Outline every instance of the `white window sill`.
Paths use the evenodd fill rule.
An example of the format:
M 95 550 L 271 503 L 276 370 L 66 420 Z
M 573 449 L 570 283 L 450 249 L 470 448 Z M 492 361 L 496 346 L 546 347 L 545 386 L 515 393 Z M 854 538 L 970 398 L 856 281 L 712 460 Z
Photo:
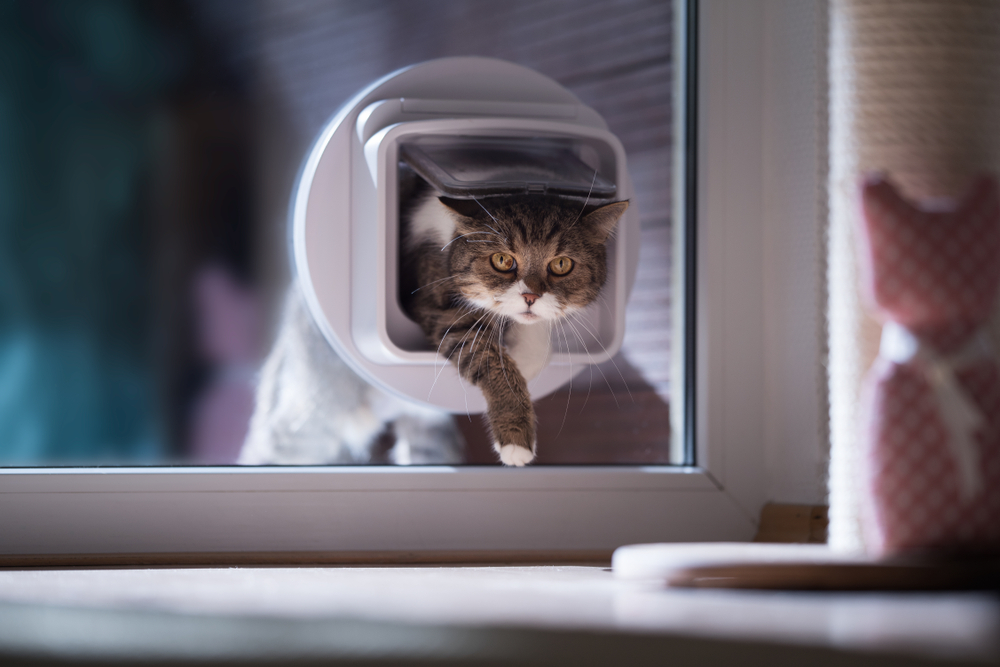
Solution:
M 293 658 L 378 661 L 407 659 L 527 662 L 574 664 L 573 651 L 602 665 L 617 657 L 678 651 L 674 665 L 727 659 L 737 663 L 859 664 L 857 659 L 943 658 L 965 662 L 1000 658 L 996 637 L 1000 622 L 1000 602 L 985 594 L 807 594 L 664 589 L 657 584 L 616 580 L 606 567 L 525 567 L 134 569 L 0 571 L 0 661 L 9 656 L 40 656 L 53 660 L 155 659 L 264 660 L 278 663 Z M 571 650 L 556 661 L 552 652 Z

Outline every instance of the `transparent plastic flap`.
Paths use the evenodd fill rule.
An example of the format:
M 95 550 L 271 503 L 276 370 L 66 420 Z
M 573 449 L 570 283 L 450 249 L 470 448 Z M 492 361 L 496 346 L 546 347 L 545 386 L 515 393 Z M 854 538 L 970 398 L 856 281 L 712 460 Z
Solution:
M 422 137 L 400 145 L 400 159 L 441 192 L 455 198 L 470 198 L 494 195 L 535 193 L 568 196 L 600 200 L 614 198 L 617 187 L 585 163 L 574 153 L 571 141 L 552 139 L 472 137 Z

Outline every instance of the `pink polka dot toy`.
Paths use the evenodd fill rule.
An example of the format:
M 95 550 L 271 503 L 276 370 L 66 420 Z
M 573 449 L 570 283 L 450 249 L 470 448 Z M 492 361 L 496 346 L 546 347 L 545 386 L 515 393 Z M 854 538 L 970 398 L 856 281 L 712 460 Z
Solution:
M 1000 279 L 1000 203 L 995 179 L 982 176 L 961 201 L 918 205 L 905 200 L 891 183 L 880 176 L 868 180 L 862 187 L 863 228 L 862 286 L 883 324 L 881 351 L 867 378 L 866 394 L 862 399 L 867 414 L 863 436 L 867 439 L 865 460 L 868 497 L 864 511 L 865 545 L 876 556 L 891 556 L 927 551 L 949 553 L 1000 553 L 1000 371 L 985 330 L 997 301 Z

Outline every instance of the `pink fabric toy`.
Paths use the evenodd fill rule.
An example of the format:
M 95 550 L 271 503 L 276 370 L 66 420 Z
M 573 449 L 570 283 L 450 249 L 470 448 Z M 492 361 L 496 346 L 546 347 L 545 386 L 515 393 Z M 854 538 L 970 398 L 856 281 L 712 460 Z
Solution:
M 866 544 L 874 555 L 888 556 L 922 550 L 941 552 L 1000 552 L 1000 371 L 984 330 L 996 304 L 1000 277 L 1000 211 L 996 181 L 984 176 L 958 205 L 918 207 L 904 200 L 891 184 L 879 176 L 863 185 L 864 241 L 863 287 L 884 324 L 880 354 L 868 376 L 866 474 L 870 498 L 864 515 Z

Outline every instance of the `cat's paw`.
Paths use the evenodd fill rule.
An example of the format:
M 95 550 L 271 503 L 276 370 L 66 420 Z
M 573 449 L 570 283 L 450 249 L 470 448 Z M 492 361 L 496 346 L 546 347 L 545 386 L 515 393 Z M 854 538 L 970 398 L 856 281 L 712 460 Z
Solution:
M 492 445 L 504 465 L 511 466 L 521 467 L 531 462 L 535 457 L 534 452 L 522 446 L 511 444 L 502 445 L 498 442 Z

